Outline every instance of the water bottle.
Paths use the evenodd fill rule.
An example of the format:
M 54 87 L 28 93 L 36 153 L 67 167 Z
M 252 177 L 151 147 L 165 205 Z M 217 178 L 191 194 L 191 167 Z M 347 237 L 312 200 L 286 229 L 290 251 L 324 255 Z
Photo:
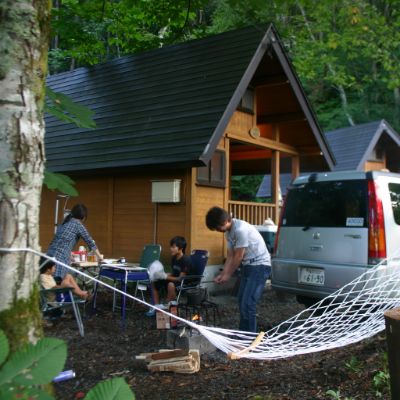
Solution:
M 85 246 L 80 246 L 79 249 L 80 254 L 81 262 L 86 262 L 87 260 L 87 252 Z
M 75 378 L 76 376 L 75 371 L 71 370 L 66 370 L 68 371 L 63 371 L 58 375 L 54 378 L 53 377 L 53 382 L 59 382 Z

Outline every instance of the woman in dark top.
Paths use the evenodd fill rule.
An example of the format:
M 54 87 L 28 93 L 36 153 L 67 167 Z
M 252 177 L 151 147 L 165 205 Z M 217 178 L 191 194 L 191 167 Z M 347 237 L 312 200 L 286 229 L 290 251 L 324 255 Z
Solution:
M 175 300 L 177 295 L 176 286 L 180 284 L 181 280 L 179 278 L 186 275 L 190 275 L 192 272 L 192 262 L 190 256 L 185 255 L 185 251 L 187 244 L 185 238 L 177 236 L 170 240 L 170 251 L 172 258 L 171 262 L 172 272 L 167 275 L 166 279 L 153 282 L 153 295 L 155 304 L 159 304 L 160 300 L 159 291 L 165 288 L 167 292 L 167 297 L 166 301 L 169 302 Z M 151 309 L 145 314 L 152 317 L 155 313 L 155 310 Z
M 77 204 L 72 209 L 70 213 L 65 218 L 61 225 L 57 229 L 56 233 L 47 251 L 48 256 L 55 257 L 57 261 L 70 265 L 71 261 L 71 252 L 81 238 L 86 243 L 90 250 L 95 252 L 100 261 L 102 257 L 94 241 L 87 230 L 82 223 L 87 217 L 87 209 L 85 205 L 81 204 Z M 56 268 L 55 277 L 64 278 L 68 271 L 67 269 L 58 263 L 56 263 Z

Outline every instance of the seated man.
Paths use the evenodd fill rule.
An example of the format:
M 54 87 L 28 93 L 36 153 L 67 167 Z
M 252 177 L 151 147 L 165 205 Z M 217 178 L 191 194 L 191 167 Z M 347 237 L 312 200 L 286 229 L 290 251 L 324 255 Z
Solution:
M 56 268 L 55 262 L 51 260 L 47 260 L 44 265 L 40 269 L 40 283 L 43 289 L 62 288 L 72 288 L 74 294 L 83 299 L 88 299 L 89 295 L 88 291 L 83 291 L 76 282 L 73 276 L 67 273 L 58 285 L 53 276 L 54 276 Z M 42 259 L 41 258 L 41 266 L 45 260 Z
M 177 295 L 176 288 L 181 282 L 180 278 L 184 276 L 192 273 L 192 264 L 190 256 L 185 255 L 185 251 L 187 244 L 185 238 L 180 236 L 176 236 L 170 240 L 170 251 L 172 258 L 171 263 L 172 273 L 167 274 L 165 280 L 159 280 L 152 283 L 154 302 L 154 304 L 160 304 L 160 296 L 159 294 L 160 290 L 165 289 L 167 293 L 166 301 L 169 302 L 175 300 Z M 154 316 L 156 310 L 152 309 L 145 314 L 148 316 Z

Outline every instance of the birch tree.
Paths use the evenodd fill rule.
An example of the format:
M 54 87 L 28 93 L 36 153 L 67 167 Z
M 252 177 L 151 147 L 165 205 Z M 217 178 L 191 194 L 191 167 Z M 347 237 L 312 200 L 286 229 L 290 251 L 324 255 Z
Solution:
M 44 126 L 43 117 L 44 83 L 47 70 L 47 54 L 49 30 L 50 4 L 49 0 L 0 0 L 0 249 L 13 249 L 26 248 L 39 249 L 39 208 L 44 162 Z M 0 328 L 4 330 L 10 342 L 11 351 L 23 343 L 36 341 L 42 334 L 38 300 L 38 289 L 36 284 L 38 277 L 38 257 L 26 252 L 10 252 L 0 251 Z

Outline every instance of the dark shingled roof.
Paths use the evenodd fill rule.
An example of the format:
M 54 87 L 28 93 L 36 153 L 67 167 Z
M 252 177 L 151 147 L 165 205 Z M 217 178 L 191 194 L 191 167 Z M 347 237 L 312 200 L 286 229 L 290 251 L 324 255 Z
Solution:
M 96 113 L 94 118 L 98 127 L 94 129 L 84 129 L 61 121 L 52 116 L 46 116 L 46 135 L 45 139 L 47 168 L 55 172 L 63 172 L 146 166 L 196 166 L 205 165 L 211 157 L 230 119 L 265 53 L 272 44 L 288 74 L 291 68 L 272 24 L 269 28 L 250 27 L 118 59 L 88 68 L 82 68 L 52 76 L 47 79 L 48 86 L 71 97 L 75 102 L 87 105 Z M 328 163 L 333 163 L 329 150 L 298 81 L 293 71 L 291 81 L 297 96 L 302 97 L 304 111 Z
M 388 134 L 399 147 L 400 145 L 400 138 L 385 120 L 380 120 L 339 129 L 324 133 L 332 150 L 337 163 L 334 168 L 334 171 L 349 170 L 363 170 L 364 165 L 367 158 L 384 132 Z
M 83 68 L 49 77 L 47 83 L 52 89 L 68 95 L 75 101 L 89 106 L 95 113 L 96 129 L 82 129 L 71 124 L 67 124 L 51 116 L 46 117 L 46 149 L 47 165 L 50 170 L 57 171 L 85 170 L 102 168 L 192 162 L 197 160 L 199 165 L 209 141 L 240 82 L 265 33 L 257 29 L 249 28 L 151 51 L 138 55 L 128 56 L 88 68 Z

